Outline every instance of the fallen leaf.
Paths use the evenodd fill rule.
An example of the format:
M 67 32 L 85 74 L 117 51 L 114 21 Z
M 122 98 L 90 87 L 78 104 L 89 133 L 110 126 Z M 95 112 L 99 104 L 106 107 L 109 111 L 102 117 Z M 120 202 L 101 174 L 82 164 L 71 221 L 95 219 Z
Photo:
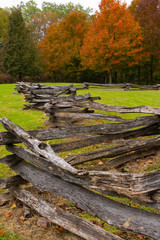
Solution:
M 101 161 L 98 162 L 99 165 L 103 165 L 104 163 Z
M 127 168 L 123 168 L 122 171 L 123 172 L 129 172 L 130 169 L 126 167 Z
M 52 194 L 50 193 L 43 193 L 44 196 L 50 196 Z
M 23 216 L 20 217 L 20 222 L 23 223 L 26 218 Z
M 148 160 L 147 163 L 148 164 L 152 164 L 154 162 L 152 160 Z
M 5 231 L 2 229 L 0 229 L 0 236 L 4 236 L 5 235 Z
M 64 228 L 60 226 L 56 226 L 56 229 L 60 232 L 64 232 L 66 230 Z
M 144 239 L 144 236 L 138 234 L 137 237 L 141 239 Z
M 100 224 L 95 220 L 90 220 L 93 224 L 98 225 Z
M 103 228 L 105 223 L 103 222 L 98 225 Z
M 136 205 L 131 204 L 131 206 L 137 208 L 138 207 L 137 203 Z
M 61 208 L 65 210 L 66 208 L 65 204 L 61 203 L 57 203 L 56 205 Z
M 98 226 L 103 227 L 104 225 L 104 223 L 101 223 L 95 220 L 90 220 L 92 223 Z
M 7 218 L 8 218 L 12 216 L 12 213 L 10 212 L 3 215 Z
M 144 166 L 146 164 L 143 162 L 139 164 L 142 166 Z
M 14 203 L 13 203 L 10 208 L 12 209 L 16 208 L 16 204 Z

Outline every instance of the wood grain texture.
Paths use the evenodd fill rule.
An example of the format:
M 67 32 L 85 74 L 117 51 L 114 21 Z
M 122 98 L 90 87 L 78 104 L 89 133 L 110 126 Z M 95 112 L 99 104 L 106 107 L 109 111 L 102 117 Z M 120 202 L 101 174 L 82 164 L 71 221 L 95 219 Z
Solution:
M 34 186 L 42 191 L 53 193 L 64 197 L 68 199 L 82 209 L 86 211 L 92 215 L 97 217 L 113 226 L 133 232 L 145 235 L 153 238 L 154 239 L 160 239 L 160 219 L 159 215 L 124 205 L 102 196 L 84 188 L 76 184 L 67 182 L 36 167 L 24 161 L 18 160 L 17 164 L 13 163 L 13 165 L 10 164 L 11 169 L 18 173 L 25 179 L 30 182 L 32 182 Z
M 56 205 L 52 203 L 52 204 L 40 198 L 38 198 L 32 194 L 30 192 L 23 189 L 17 188 L 13 188 L 9 189 L 9 192 L 21 201 L 23 202 L 36 211 L 41 215 L 49 220 L 53 223 L 60 226 L 69 231 L 87 240 L 107 240 L 105 239 L 112 240 L 118 240 L 123 239 L 113 234 L 107 232 L 103 229 L 99 227 L 84 219 L 69 213 L 56 206 Z

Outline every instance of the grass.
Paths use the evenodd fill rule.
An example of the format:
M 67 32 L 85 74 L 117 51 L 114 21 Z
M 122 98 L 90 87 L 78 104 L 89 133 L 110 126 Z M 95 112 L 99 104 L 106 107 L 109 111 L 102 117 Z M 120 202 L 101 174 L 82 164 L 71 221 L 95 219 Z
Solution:
M 0 226 L 0 240 L 21 240 L 18 235 L 17 235 L 13 233 L 6 233 L 3 226 Z
M 14 90 L 15 84 L 0 84 L 0 107 L 1 105 L 0 113 L 0 117 L 6 117 L 26 130 L 34 130 L 44 128 L 44 122 L 47 118 L 44 113 L 40 111 L 32 110 L 22 111 L 23 106 L 24 102 L 24 98 L 23 95 L 16 94 L 12 94 Z M 101 100 L 97 102 L 111 105 L 124 106 L 134 107 L 140 105 L 145 105 L 157 107 L 160 107 L 160 101 L 159 103 L 160 95 L 160 91 L 110 91 L 106 91 L 105 89 L 96 89 L 82 90 L 77 93 L 80 94 L 84 94 L 90 92 L 92 96 L 100 96 Z M 10 176 L 14 174 L 6 165 L 0 164 L 0 178 L 6 177 Z M 8 239 L 19 240 L 19 237 L 16 235 L 7 233 L 2 236 L 0 234 L 0 240 L 6 240 Z M 0 158 L 10 153 L 5 150 L 4 146 L 0 146 Z M 125 114 L 126 118 L 134 118 L 145 114 L 135 114 L 131 113 L 129 114 Z M 160 168 L 159 162 L 156 166 L 148 166 L 148 172 L 155 169 Z M 118 232 L 114 228 L 109 226 L 105 224 L 105 229 L 112 232 Z M 83 217 L 87 218 L 91 218 L 93 220 L 88 214 L 82 213 Z M 64 85 L 59 83 L 49 83 L 49 85 Z M 0 124 L 0 131 L 5 131 L 3 127 Z M 128 204 L 127 200 L 122 200 L 124 204 Z M 123 117 L 124 114 L 117 114 L 119 116 Z M 75 153 L 81 151 L 79 148 Z M 65 82 L 65 85 L 68 85 L 70 84 Z M 67 156 L 70 153 L 66 152 Z M 144 209 L 144 207 L 139 207 L 139 204 L 138 207 Z M 81 150 L 85 152 L 85 149 Z M 110 114 L 115 114 L 114 112 Z M 137 237 L 133 239 L 138 239 Z
M 28 130 L 33 129 L 38 129 L 40 125 L 41 126 L 42 126 L 44 121 L 45 115 L 44 113 L 37 111 L 30 111 L 32 110 L 26 111 L 22 111 L 23 106 L 24 102 L 24 98 L 23 95 L 16 94 L 12 94 L 14 90 L 14 84 L 3 84 L 5 85 L 0 85 L 0 107 L 1 105 L 0 114 L 0 118 L 2 117 L 6 117 L 17 124 L 24 128 Z M 4 130 L 2 126 L 0 126 L 0 131 Z

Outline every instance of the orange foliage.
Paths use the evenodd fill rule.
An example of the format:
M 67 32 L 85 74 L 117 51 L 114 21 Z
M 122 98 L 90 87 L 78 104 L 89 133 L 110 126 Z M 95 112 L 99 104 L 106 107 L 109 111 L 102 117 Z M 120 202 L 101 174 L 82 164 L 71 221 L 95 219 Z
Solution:
M 84 41 L 84 45 L 82 46 L 81 53 L 82 63 L 85 68 L 89 68 L 98 71 L 106 71 L 111 72 L 111 70 L 116 68 L 123 64 L 127 64 L 132 65 L 137 64 L 141 59 L 143 55 L 142 52 L 141 42 L 142 42 L 141 32 L 140 28 L 138 24 L 127 8 L 125 3 L 121 4 L 119 0 L 102 0 L 99 6 L 101 12 L 97 12 L 92 26 L 86 35 Z
M 47 29 L 47 33 L 45 38 L 44 38 L 38 43 L 37 47 L 41 56 L 42 56 L 44 61 L 46 73 L 50 76 L 53 71 L 59 71 L 63 72 L 63 69 L 66 73 L 66 69 L 69 71 L 78 71 L 80 64 L 80 50 L 83 43 L 84 35 L 89 30 L 90 22 L 86 14 L 82 12 L 78 11 L 73 11 L 57 24 L 53 24 Z

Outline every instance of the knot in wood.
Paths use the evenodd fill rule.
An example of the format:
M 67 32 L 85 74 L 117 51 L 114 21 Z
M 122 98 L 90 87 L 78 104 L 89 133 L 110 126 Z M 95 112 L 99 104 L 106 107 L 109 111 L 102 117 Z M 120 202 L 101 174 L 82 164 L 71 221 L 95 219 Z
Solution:
M 47 144 L 43 143 L 41 143 L 37 146 L 42 150 L 45 150 L 47 148 Z

